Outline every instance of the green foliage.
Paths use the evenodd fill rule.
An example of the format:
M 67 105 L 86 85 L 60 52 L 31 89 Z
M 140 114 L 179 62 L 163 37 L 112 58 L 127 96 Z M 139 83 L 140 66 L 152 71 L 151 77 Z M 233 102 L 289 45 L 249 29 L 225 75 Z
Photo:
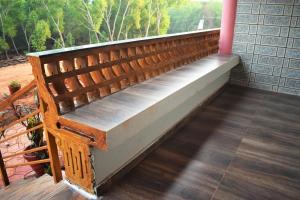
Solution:
M 39 20 L 36 25 L 33 33 L 31 38 L 32 44 L 32 45 L 36 50 L 41 51 L 46 50 L 46 48 L 45 43 L 47 39 L 51 37 L 51 33 L 50 30 L 49 25 L 46 21 L 42 20 Z
M 9 85 L 10 86 L 16 88 L 20 88 L 21 87 L 21 83 L 18 81 L 14 80 L 10 82 Z
M 188 4 L 181 7 L 176 7 L 169 9 L 169 14 L 171 18 L 171 22 L 170 27 L 168 32 L 171 33 L 176 33 L 180 32 L 193 31 L 197 29 L 198 24 L 200 20 L 203 16 L 202 7 L 204 5 L 197 3 L 199 2 L 194 2 Z
M 29 132 L 27 135 L 28 139 L 31 141 L 33 146 L 35 147 L 39 147 L 44 145 L 43 142 L 43 128 L 40 128 Z M 27 130 L 31 129 L 41 124 L 42 123 L 39 116 L 34 116 L 29 118 L 28 117 L 26 124 L 27 122 Z
M 75 43 L 75 41 L 71 32 L 69 32 L 66 37 L 66 45 L 69 47 L 73 46 Z
M 0 0 L 0 53 L 6 52 L 14 47 L 14 39 L 23 43 L 21 48 L 27 47 L 25 51 L 42 51 L 48 49 L 67 47 L 78 45 L 141 37 L 196 30 L 200 19 L 205 19 L 204 28 L 211 28 L 220 26 L 221 8 L 221 0 L 212 0 L 207 2 L 203 2 L 190 0 L 58 0 Z
M 4 51 L 9 49 L 9 46 L 6 41 L 1 38 L 0 39 L 0 53 Z
M 169 14 L 171 18 L 171 23 L 169 28 L 168 33 L 175 33 L 182 32 L 193 31 L 197 30 L 200 20 L 203 19 L 204 21 L 204 29 L 215 28 L 220 27 L 221 18 L 222 10 L 222 1 L 212 0 L 211 1 L 204 3 L 195 2 L 191 2 L 179 7 L 177 6 L 169 9 Z
M 207 6 L 207 9 L 209 14 L 206 15 L 211 19 L 210 26 L 207 28 L 213 28 L 220 27 L 221 23 L 222 9 L 222 3 L 220 1 L 212 0 L 212 2 L 211 0 Z

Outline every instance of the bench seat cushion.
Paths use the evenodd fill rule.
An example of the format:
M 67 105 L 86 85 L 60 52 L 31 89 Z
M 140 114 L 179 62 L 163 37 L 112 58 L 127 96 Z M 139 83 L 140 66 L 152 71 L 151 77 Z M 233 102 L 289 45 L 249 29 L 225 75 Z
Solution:
M 231 55 L 225 56 L 215 54 L 199 60 L 191 64 L 186 65 L 154 78 L 128 88 L 79 108 L 71 112 L 65 114 L 61 117 L 101 130 L 107 134 L 107 143 L 115 141 L 120 144 L 122 140 L 119 132 L 125 132 L 123 137 L 130 138 L 134 131 L 130 131 L 133 129 L 136 131 L 143 128 L 144 124 L 150 123 L 154 118 L 158 118 L 169 112 L 186 99 L 194 94 L 201 89 L 238 64 L 239 60 L 238 56 Z M 193 86 L 193 82 L 199 82 L 197 85 Z M 119 133 L 114 139 L 114 133 Z M 169 98 L 170 102 L 165 100 Z

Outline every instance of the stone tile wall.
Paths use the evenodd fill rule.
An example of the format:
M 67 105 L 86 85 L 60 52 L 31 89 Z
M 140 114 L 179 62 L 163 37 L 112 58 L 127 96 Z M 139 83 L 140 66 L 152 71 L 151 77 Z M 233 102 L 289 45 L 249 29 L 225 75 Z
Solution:
M 282 93 L 286 93 L 300 96 L 300 0 L 238 0 L 237 16 L 235 28 L 235 34 L 233 46 L 233 53 L 241 55 L 241 64 L 233 69 L 231 73 L 231 83 L 251 87 Z

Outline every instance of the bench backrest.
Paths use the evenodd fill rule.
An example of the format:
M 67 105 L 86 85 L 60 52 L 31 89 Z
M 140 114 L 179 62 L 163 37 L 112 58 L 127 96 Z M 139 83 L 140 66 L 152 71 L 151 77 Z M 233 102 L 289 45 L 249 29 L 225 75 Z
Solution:
M 219 29 L 203 31 L 181 34 L 169 35 L 158 37 L 112 42 L 94 45 L 90 45 L 64 49 L 47 51 L 28 55 L 33 67 L 34 74 L 38 81 L 42 81 L 56 106 L 57 112 L 59 114 L 72 110 L 79 106 L 87 104 L 94 100 L 99 99 L 123 89 L 161 74 L 173 69 L 201 58 L 218 51 Z

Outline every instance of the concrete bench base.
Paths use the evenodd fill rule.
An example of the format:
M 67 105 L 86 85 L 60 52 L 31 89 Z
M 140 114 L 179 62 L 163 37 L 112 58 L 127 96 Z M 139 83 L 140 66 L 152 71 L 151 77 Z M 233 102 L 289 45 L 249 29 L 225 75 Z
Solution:
M 237 65 L 239 61 L 238 56 L 225 56 L 213 55 L 200 60 L 196 62 L 182 67 L 166 74 L 125 90 L 115 94 L 122 95 L 122 93 L 136 93 L 141 85 L 146 84 L 154 85 L 159 82 L 162 83 L 164 79 L 168 80 L 171 76 L 176 77 L 181 77 L 182 82 L 170 82 L 166 88 L 170 88 L 179 87 L 175 92 L 170 93 L 144 109 L 136 108 L 141 110 L 123 122 L 107 129 L 108 150 L 104 151 L 95 148 L 91 148 L 93 164 L 95 176 L 95 191 L 101 191 L 101 186 L 111 179 L 115 175 L 144 152 L 161 138 L 173 127 L 224 85 L 228 82 L 229 78 L 230 69 Z M 115 96 L 111 95 L 105 100 L 109 101 L 109 98 Z

